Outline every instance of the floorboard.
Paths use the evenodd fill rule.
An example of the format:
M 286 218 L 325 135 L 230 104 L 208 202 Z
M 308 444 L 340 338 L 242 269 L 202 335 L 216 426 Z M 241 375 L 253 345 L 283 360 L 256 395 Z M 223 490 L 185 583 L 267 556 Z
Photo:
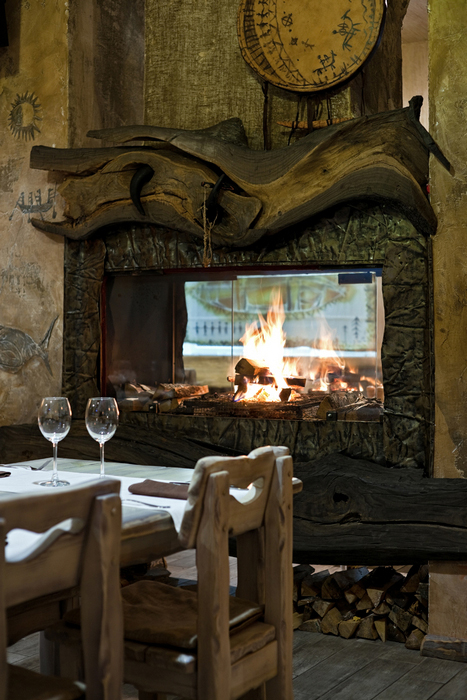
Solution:
M 422 657 L 419 652 L 407 650 L 402 644 L 358 639 L 345 640 L 331 635 L 316 634 L 296 630 L 293 637 L 294 655 L 294 700 L 467 700 L 467 667 L 458 662 Z M 37 671 L 39 667 L 39 635 L 35 634 L 19 641 L 8 649 L 9 662 Z M 194 578 L 194 552 L 181 552 L 168 558 L 167 565 L 172 574 L 181 578 Z M 137 692 L 133 686 L 125 685 L 123 689 L 122 700 L 137 700 Z M 231 584 L 236 585 L 235 559 L 231 564 Z
M 463 668 L 463 664 L 459 663 L 462 667 L 459 673 L 452 678 L 448 683 L 444 684 L 440 690 L 434 695 L 433 695 L 431 700 L 462 700 L 467 697 L 467 669 Z M 453 664 L 457 662 L 449 662 Z

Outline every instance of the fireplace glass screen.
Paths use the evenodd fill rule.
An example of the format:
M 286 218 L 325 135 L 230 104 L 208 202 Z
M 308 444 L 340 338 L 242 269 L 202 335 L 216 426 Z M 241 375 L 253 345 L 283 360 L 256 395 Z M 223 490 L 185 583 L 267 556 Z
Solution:
M 366 399 L 383 401 L 381 346 L 384 328 L 384 314 L 380 268 L 368 270 L 313 270 L 261 272 L 217 272 L 123 275 L 108 277 L 105 288 L 102 382 L 127 410 L 157 410 L 167 400 L 174 407 L 187 403 L 181 400 L 220 393 L 236 401 L 288 401 L 318 393 L 352 392 Z

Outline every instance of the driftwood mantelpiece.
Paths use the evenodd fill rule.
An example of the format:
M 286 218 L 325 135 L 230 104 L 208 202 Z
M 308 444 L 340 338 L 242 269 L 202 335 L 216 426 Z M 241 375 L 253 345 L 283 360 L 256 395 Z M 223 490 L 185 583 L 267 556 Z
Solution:
M 210 233 L 213 244 L 237 247 L 250 245 L 264 236 L 273 235 L 337 204 L 364 199 L 396 205 L 419 231 L 427 235 L 435 232 L 436 220 L 427 198 L 429 148 L 436 152 L 436 147 L 417 119 L 417 103 L 415 98 L 408 108 L 347 121 L 312 133 L 286 148 L 273 151 L 254 151 L 246 147 L 242 123 L 235 118 L 200 132 L 148 126 L 134 126 L 91 132 L 90 136 L 121 144 L 113 147 L 90 149 L 59 149 L 37 146 L 31 151 L 31 167 L 65 173 L 67 179 L 57 188 L 66 201 L 65 220 L 58 222 L 34 219 L 33 224 L 43 231 L 60 234 L 72 239 L 86 239 L 102 227 L 127 222 L 151 223 L 181 231 L 202 239 L 206 233 L 203 215 L 207 186 L 213 187 L 221 175 L 227 176 L 228 188 L 220 190 Z M 136 187 L 137 199 L 129 193 Z

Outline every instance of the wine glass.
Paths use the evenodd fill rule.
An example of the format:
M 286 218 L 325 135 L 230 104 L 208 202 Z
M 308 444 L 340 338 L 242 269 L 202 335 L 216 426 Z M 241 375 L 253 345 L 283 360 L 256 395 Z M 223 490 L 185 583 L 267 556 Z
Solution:
M 53 466 L 52 479 L 37 483 L 43 486 L 47 486 L 56 487 L 69 485 L 68 481 L 58 480 L 57 465 L 57 445 L 69 432 L 71 425 L 71 408 L 67 397 L 45 397 L 41 402 L 38 413 L 38 422 L 39 428 L 44 437 L 53 443 Z
M 115 433 L 118 424 L 119 410 L 115 399 L 110 397 L 96 397 L 88 399 L 85 415 L 85 420 L 87 429 L 92 438 L 99 442 L 101 463 L 100 468 L 100 476 L 104 477 L 104 443 L 111 439 Z

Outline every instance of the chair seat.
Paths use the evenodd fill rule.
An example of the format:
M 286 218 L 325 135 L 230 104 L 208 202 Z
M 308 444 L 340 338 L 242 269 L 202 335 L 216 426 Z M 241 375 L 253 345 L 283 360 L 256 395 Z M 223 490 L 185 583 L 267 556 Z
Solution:
M 7 700 L 40 700 L 51 698 L 53 693 L 53 700 L 84 700 L 85 696 L 85 687 L 82 683 L 76 682 L 63 678 L 42 675 L 18 666 L 8 664 L 8 685 Z
M 196 649 L 197 643 L 198 600 L 196 592 L 157 582 L 144 580 L 123 588 L 122 595 L 125 639 L 151 644 L 167 645 L 177 648 L 191 650 Z M 263 613 L 263 607 L 253 602 L 229 596 L 230 632 L 259 619 Z
M 187 674 L 195 673 L 196 669 L 196 653 L 191 653 L 182 649 L 170 649 L 165 647 L 125 640 L 125 659 L 146 663 L 151 666 L 163 664 L 165 668 Z M 250 625 L 244 627 L 230 635 L 230 655 L 232 664 L 247 654 L 257 651 L 275 639 L 275 627 L 261 622 L 254 622 Z

